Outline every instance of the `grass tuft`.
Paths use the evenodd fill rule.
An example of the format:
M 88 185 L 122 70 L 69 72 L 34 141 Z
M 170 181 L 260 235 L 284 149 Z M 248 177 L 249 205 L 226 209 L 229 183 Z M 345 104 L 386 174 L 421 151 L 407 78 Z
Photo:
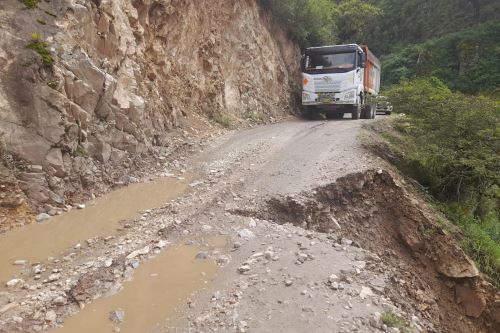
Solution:
M 382 314 L 381 319 L 383 323 L 389 327 L 400 328 L 404 328 L 408 325 L 407 324 L 404 319 L 403 319 L 391 311 L 387 311 Z
M 215 114 L 213 118 L 215 122 L 219 123 L 221 125 L 226 128 L 230 128 L 232 125 L 232 118 L 225 114 Z
M 25 7 L 29 9 L 33 9 L 36 8 L 39 2 L 39 0 L 20 0 L 25 6 Z
M 48 48 L 48 44 L 42 41 L 40 35 L 37 33 L 32 33 L 31 36 L 31 41 L 27 46 L 27 48 L 31 49 L 38 53 L 40 56 L 44 65 L 49 67 L 52 66 L 54 61 L 50 52 Z

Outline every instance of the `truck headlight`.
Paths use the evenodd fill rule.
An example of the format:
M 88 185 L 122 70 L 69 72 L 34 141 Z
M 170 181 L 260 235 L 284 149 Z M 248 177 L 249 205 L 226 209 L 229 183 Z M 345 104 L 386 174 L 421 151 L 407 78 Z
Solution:
M 343 99 L 346 100 L 351 100 L 355 98 L 355 91 L 350 91 L 348 92 L 343 95 Z

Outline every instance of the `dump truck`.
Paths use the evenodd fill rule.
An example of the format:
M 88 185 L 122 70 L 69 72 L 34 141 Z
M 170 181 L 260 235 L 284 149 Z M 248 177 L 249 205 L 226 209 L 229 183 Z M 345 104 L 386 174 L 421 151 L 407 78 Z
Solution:
M 325 114 L 327 118 L 339 119 L 344 117 L 344 114 L 351 114 L 351 119 L 373 119 L 376 114 L 376 102 L 375 97 L 379 94 L 380 86 L 381 65 L 379 61 L 366 45 L 348 44 L 344 45 L 336 45 L 307 48 L 301 62 L 303 84 L 302 97 L 302 109 L 305 116 L 311 118 L 319 114 Z

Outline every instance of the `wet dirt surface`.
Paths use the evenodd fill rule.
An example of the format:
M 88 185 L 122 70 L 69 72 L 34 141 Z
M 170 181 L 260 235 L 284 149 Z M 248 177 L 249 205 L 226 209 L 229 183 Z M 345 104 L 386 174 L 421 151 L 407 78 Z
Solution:
M 63 328 L 48 331 L 52 333 L 78 333 L 99 332 L 106 333 L 116 332 L 117 327 L 122 333 L 150 332 L 156 327 L 162 324 L 166 317 L 170 316 L 181 302 L 204 287 L 213 277 L 217 270 L 217 266 L 213 260 L 199 260 L 195 258 L 199 250 L 193 246 L 178 244 L 168 248 L 155 258 L 140 266 L 136 271 L 131 281 L 124 283 L 123 290 L 112 296 L 102 298 L 92 303 L 79 313 L 65 322 Z M 110 313 L 119 309 L 124 312 L 123 323 L 114 323 L 109 319 Z
M 361 185 L 355 178 L 344 191 L 317 203 L 310 209 L 301 202 L 321 193 L 321 186 L 330 186 L 342 177 L 358 172 L 370 175 L 388 166 L 363 149 L 359 138 L 364 121 L 291 121 L 229 133 L 206 143 L 198 153 L 182 161 L 198 176 L 189 183 L 190 190 L 160 208 L 129 218 L 121 231 L 106 230 L 86 244 L 81 250 L 43 265 L 43 273 L 28 272 L 11 287 L 0 293 L 0 332 L 38 332 L 65 325 L 59 332 L 92 332 L 113 327 L 108 318 L 109 310 L 125 309 L 125 319 L 120 332 L 276 332 L 285 330 L 289 332 L 446 332 L 442 327 L 463 327 L 456 332 L 468 333 L 475 323 L 461 313 L 440 317 L 437 289 L 445 293 L 448 301 L 453 302 L 453 288 L 434 278 L 433 283 L 442 284 L 436 289 L 413 281 L 414 274 L 404 274 L 413 266 L 397 264 L 405 257 L 393 249 L 376 253 L 380 246 L 370 243 L 371 222 L 390 218 L 396 227 L 399 221 L 414 221 L 395 214 L 388 217 L 377 213 L 385 208 L 384 196 L 376 203 L 369 192 L 359 194 L 351 213 L 349 201 Z M 185 278 L 189 291 L 175 297 L 175 302 L 166 301 L 157 313 L 155 297 L 148 285 L 160 295 L 164 293 L 176 295 L 176 281 L 154 285 L 156 276 L 150 274 L 173 272 L 177 267 L 186 267 Z M 206 285 L 200 276 L 199 267 L 192 265 L 194 256 L 218 272 Z M 164 245 L 169 242 L 175 244 L 191 244 L 177 255 L 182 262 L 174 263 L 162 260 L 174 247 Z M 400 318 L 401 327 L 388 327 L 381 319 L 381 313 L 391 313 Z M 284 212 L 268 212 L 268 204 L 274 200 L 283 203 Z M 125 288 L 111 298 L 101 298 L 116 290 L 117 286 Z M 318 221 L 325 224 L 318 230 L 312 227 Z M 461 326 L 446 325 L 456 321 L 464 322 Z M 136 300 L 140 307 L 132 304 L 139 294 L 145 294 Z M 342 217 L 335 217 L 339 205 Z M 297 202 L 283 199 L 296 196 Z M 357 237 L 356 233 L 366 233 L 366 237 Z M 397 234 L 392 241 L 401 242 Z M 67 244 L 70 251 L 75 241 Z M 427 265 L 419 261 L 411 265 Z M 451 307 L 446 311 L 462 311 Z M 485 332 L 495 332 L 486 326 Z
M 62 215 L 53 217 L 47 222 L 29 225 L 0 236 L 0 288 L 4 286 L 5 282 L 19 271 L 20 267 L 12 264 L 18 260 L 25 260 L 29 263 L 36 263 L 58 255 L 63 251 L 95 236 L 115 234 L 120 221 L 132 219 L 142 210 L 155 208 L 182 194 L 186 190 L 188 181 L 171 178 L 162 178 L 146 183 L 139 183 L 130 185 L 112 192 L 87 204 L 85 209 L 75 209 Z

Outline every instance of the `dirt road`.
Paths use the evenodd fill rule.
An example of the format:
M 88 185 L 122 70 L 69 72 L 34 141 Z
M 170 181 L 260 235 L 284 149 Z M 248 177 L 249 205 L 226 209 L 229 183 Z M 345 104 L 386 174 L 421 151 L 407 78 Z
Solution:
M 89 231 L 70 248 L 66 242 L 52 243 L 50 230 L 57 231 L 61 222 L 53 221 L 33 227 L 47 229 L 42 240 L 28 229 L 32 242 L 51 243 L 50 252 L 44 253 L 44 245 L 28 258 L 3 255 L 2 270 L 19 271 L 5 278 L 9 286 L 0 291 L 0 332 L 24 331 L 77 332 L 314 332 L 441 331 L 470 332 L 483 323 L 469 320 L 453 307 L 452 293 L 430 273 L 429 279 L 419 277 L 428 267 L 410 269 L 414 260 L 394 236 L 383 230 L 384 222 L 398 220 L 397 210 L 414 209 L 404 206 L 386 210 L 381 198 L 389 192 L 394 200 L 412 200 L 384 169 L 385 165 L 362 148 L 359 137 L 365 121 L 291 121 L 230 133 L 206 143 L 198 151 L 174 161 L 162 162 L 160 173 L 179 184 L 190 183 L 188 187 L 169 183 L 163 194 L 155 181 L 137 190 L 120 189 L 120 197 L 135 196 L 141 202 L 139 215 L 112 220 L 108 211 L 102 221 L 108 225 Z M 100 219 L 94 207 L 102 207 L 103 199 L 113 203 L 113 209 L 120 210 L 111 194 L 88 204 L 85 209 L 68 213 L 68 218 L 77 213 L 79 223 L 89 223 L 82 214 L 89 212 L 88 219 Z M 1 244 L 14 244 L 19 234 L 11 232 L 0 239 Z M 148 197 L 154 196 L 150 209 L 144 208 Z M 166 198 L 157 209 L 158 196 Z M 172 200 L 171 186 L 178 197 Z

